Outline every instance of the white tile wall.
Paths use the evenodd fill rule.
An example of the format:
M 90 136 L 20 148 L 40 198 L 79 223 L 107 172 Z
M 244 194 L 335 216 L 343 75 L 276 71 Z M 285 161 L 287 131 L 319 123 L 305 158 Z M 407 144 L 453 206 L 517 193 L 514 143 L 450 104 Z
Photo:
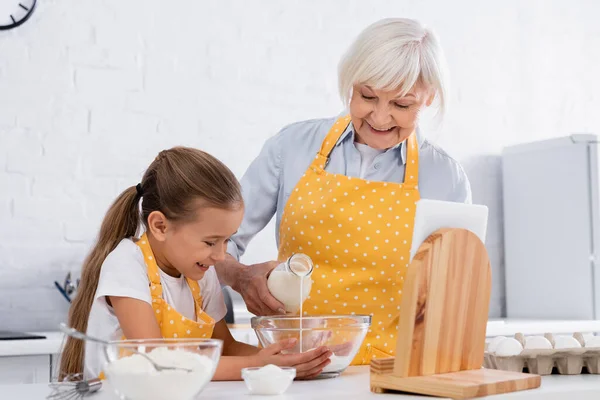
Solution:
M 504 310 L 500 154 L 503 145 L 584 131 L 600 133 L 600 23 L 600 3 L 593 1 L 418 1 L 379 0 L 297 1 L 193 1 L 127 0 L 75 1 L 45 0 L 30 21 L 16 31 L 0 32 L 0 322 L 1 329 L 53 329 L 65 316 L 68 306 L 51 283 L 69 271 L 76 272 L 98 229 L 99 222 L 110 201 L 125 187 L 135 184 L 158 150 L 175 145 L 197 146 L 217 155 L 240 177 L 265 140 L 291 121 L 336 115 L 341 106 L 336 93 L 336 66 L 341 53 L 363 27 L 384 16 L 403 16 L 419 18 L 437 29 L 447 54 L 452 76 L 452 108 L 441 127 L 422 121 L 431 139 L 438 142 L 463 163 L 473 184 L 474 201 L 490 206 L 488 245 L 495 275 L 491 315 L 500 316 Z M 256 240 L 245 259 L 253 263 L 275 255 L 272 224 Z

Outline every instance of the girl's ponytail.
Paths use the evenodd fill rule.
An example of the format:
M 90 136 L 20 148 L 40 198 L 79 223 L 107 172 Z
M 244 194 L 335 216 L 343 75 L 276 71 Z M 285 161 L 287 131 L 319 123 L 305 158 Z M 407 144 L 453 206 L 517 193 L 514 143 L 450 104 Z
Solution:
M 69 326 L 82 332 L 86 332 L 90 312 L 94 299 L 100 276 L 101 267 L 108 254 L 114 250 L 123 239 L 135 236 L 140 220 L 140 213 L 138 207 L 140 195 L 134 186 L 127 189 L 114 201 L 103 220 L 97 242 L 83 264 L 80 282 L 77 293 L 69 312 Z M 78 339 L 68 338 L 61 359 L 59 380 L 62 380 L 66 375 L 79 373 L 83 372 L 84 342 Z

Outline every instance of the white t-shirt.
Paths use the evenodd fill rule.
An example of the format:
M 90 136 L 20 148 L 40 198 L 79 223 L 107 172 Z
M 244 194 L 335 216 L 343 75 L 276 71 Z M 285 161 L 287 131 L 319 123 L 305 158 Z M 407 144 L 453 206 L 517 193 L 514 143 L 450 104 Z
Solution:
M 152 304 L 146 265 L 140 248 L 130 239 L 124 239 L 119 244 L 107 257 L 102 265 L 99 281 L 88 321 L 88 334 L 100 338 L 108 340 L 116 340 L 122 338 L 122 332 L 117 318 L 112 308 L 106 301 L 106 296 L 128 297 L 138 299 L 147 303 Z M 163 299 L 178 312 L 189 319 L 196 320 L 192 293 L 184 277 L 175 278 L 159 270 L 163 292 Z M 203 303 L 203 310 L 217 322 L 223 319 L 227 312 L 221 287 L 214 267 L 208 270 L 199 282 Z M 103 346 L 90 342 L 85 342 L 85 377 L 98 377 L 106 361 Z
M 382 150 L 373 148 L 365 144 L 354 142 L 355 146 L 359 152 L 361 156 L 360 178 L 364 179 L 367 171 L 372 164 L 375 158 L 380 154 L 384 153 L 387 150 Z

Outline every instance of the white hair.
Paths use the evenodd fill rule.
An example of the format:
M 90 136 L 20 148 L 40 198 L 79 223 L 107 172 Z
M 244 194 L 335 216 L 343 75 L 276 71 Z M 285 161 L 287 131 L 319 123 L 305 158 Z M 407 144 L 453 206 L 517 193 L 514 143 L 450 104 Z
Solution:
M 400 90 L 402 96 L 409 92 L 416 83 L 422 83 L 434 89 L 439 112 L 443 115 L 446 107 L 447 93 L 447 73 L 444 56 L 435 33 L 414 20 L 401 18 L 379 20 L 362 31 L 341 59 L 338 70 L 339 90 L 343 102 L 347 106 L 351 98 L 353 86 L 357 84 L 365 84 L 379 90 Z

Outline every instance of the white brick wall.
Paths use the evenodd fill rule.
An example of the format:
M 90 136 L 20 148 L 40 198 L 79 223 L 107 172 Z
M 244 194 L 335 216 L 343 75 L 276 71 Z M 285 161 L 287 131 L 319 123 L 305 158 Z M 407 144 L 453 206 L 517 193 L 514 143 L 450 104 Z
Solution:
M 32 20 L 13 32 L 0 32 L 0 316 L 1 329 L 53 329 L 65 316 L 68 306 L 52 285 L 69 271 L 77 272 L 109 202 L 125 187 L 135 184 L 158 150 L 175 145 L 197 146 L 217 155 L 240 177 L 267 138 L 292 121 L 333 115 L 341 111 L 336 89 L 336 64 L 342 52 L 362 27 L 384 16 L 416 17 L 436 27 L 449 60 L 452 77 L 452 108 L 443 125 L 437 129 L 426 121 L 422 122 L 429 135 L 463 163 L 471 179 L 475 201 L 490 206 L 489 248 L 494 271 L 494 288 L 491 315 L 498 316 L 503 312 L 503 275 L 500 154 L 503 145 L 583 131 L 600 133 L 600 23 L 600 3 L 593 1 L 435 1 L 361 0 L 333 1 L 215 1 L 104 0 L 95 2 L 44 0 Z M 255 240 L 246 259 L 250 263 L 275 255 L 272 225 Z

